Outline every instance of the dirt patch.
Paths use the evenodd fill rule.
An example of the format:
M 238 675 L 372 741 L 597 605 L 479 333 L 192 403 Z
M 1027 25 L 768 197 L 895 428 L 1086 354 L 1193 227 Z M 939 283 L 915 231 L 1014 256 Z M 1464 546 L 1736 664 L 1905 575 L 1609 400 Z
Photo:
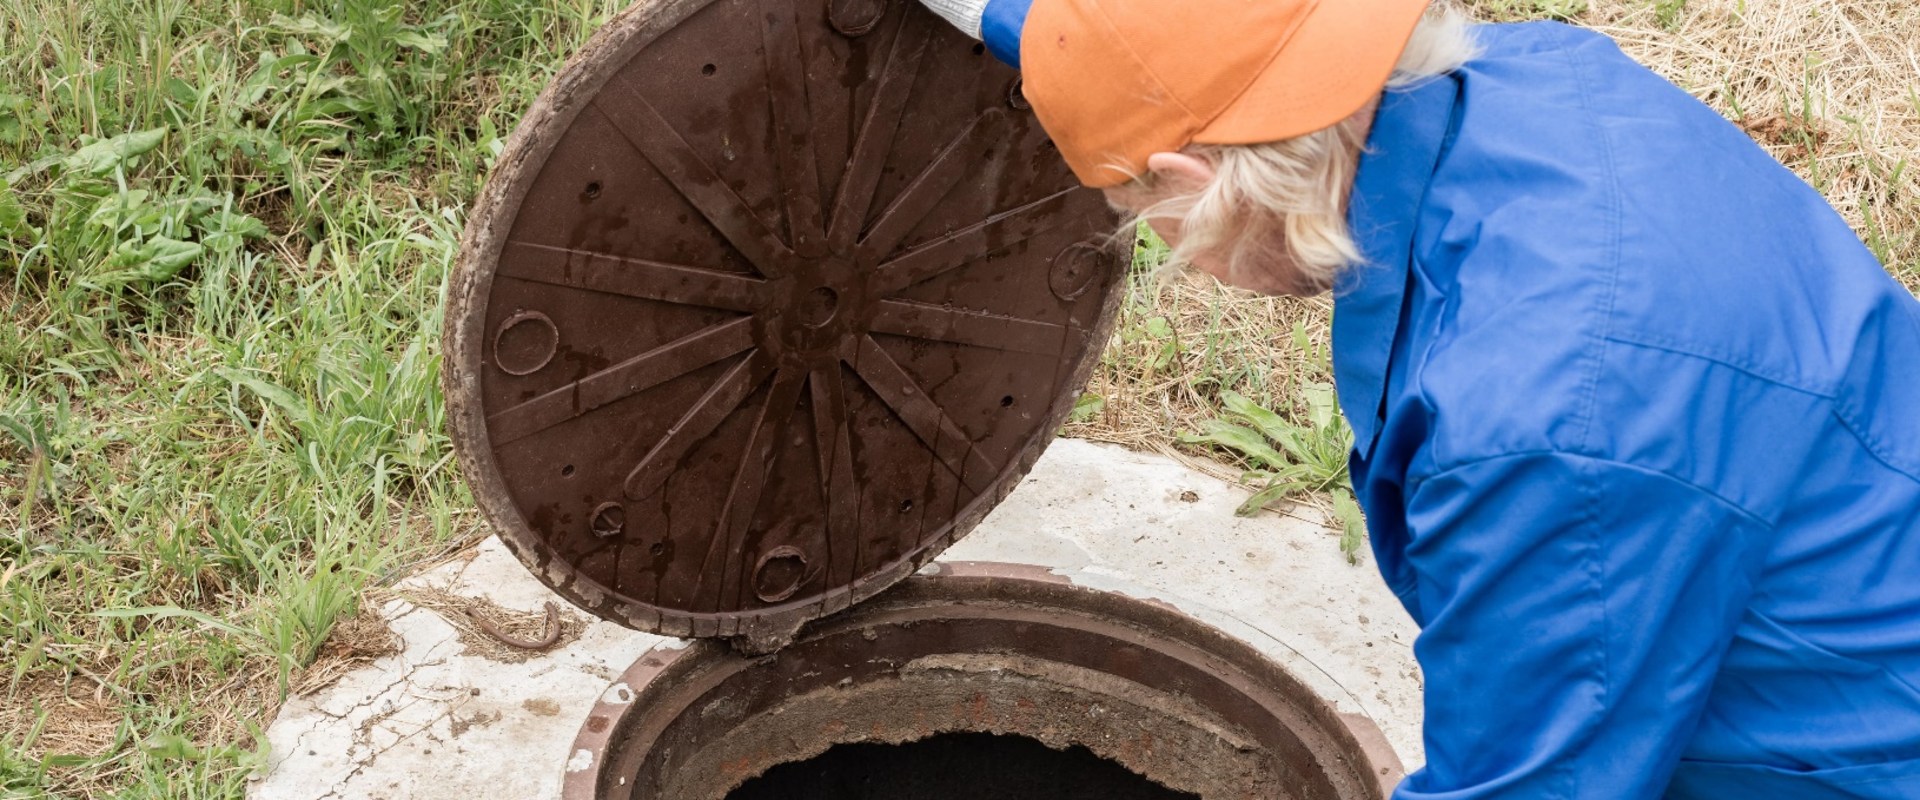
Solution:
M 78 676 L 65 680 L 46 674 L 34 674 L 10 688 L 8 704 L 18 712 L 0 715 L 0 729 L 6 739 L 16 741 L 25 739 L 37 725 L 40 731 L 23 747 L 23 755 L 34 760 L 50 755 L 96 755 L 107 751 L 113 743 L 124 716 L 119 702 L 104 686 Z
M 336 622 L 314 663 L 303 674 L 293 690 L 298 695 L 310 695 L 331 685 L 341 677 L 380 658 L 400 652 L 401 642 L 370 595 L 355 615 Z
M 1761 144 L 1776 149 L 1783 161 L 1791 162 L 1815 156 L 1831 137 L 1832 133 L 1817 121 L 1809 118 L 1776 114 L 1743 117 L 1736 122 Z
M 466 717 L 454 716 L 450 722 L 450 734 L 455 738 L 462 736 L 470 730 L 487 727 L 503 719 L 503 714 L 496 712 L 482 712 Z

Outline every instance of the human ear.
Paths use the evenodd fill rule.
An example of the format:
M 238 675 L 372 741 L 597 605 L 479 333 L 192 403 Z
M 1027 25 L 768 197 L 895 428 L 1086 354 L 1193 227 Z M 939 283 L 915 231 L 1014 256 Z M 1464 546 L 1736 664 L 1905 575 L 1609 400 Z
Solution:
M 1159 152 L 1148 157 L 1147 168 L 1161 185 L 1187 191 L 1199 189 L 1212 181 L 1216 174 L 1214 167 L 1206 161 L 1189 153 L 1171 152 Z

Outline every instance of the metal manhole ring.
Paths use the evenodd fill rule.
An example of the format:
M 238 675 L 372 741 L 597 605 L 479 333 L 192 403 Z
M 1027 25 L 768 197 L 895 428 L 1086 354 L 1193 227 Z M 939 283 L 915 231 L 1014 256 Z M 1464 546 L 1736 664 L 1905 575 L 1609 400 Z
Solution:
M 805 621 L 845 608 L 906 576 L 968 530 L 1019 481 L 1064 419 L 1112 327 L 1125 262 L 1108 251 L 1079 254 L 1064 292 L 1055 257 L 1106 235 L 1115 220 L 1098 193 L 1079 188 L 1030 113 L 1007 107 L 1013 71 L 973 52 L 974 43 L 909 0 L 667 0 L 637 4 L 611 21 L 561 73 L 516 131 L 472 216 L 448 297 L 446 386 L 453 439 L 477 498 L 509 547 L 546 583 L 580 607 L 631 627 L 669 635 L 741 637 L 772 647 Z M 494 353 L 511 328 L 516 357 L 501 365 Z
M 864 742 L 898 744 L 958 730 L 1029 737 L 1059 748 L 1079 746 L 1168 788 L 1205 797 L 1376 800 L 1389 796 L 1405 773 L 1399 758 L 1373 720 L 1353 708 L 1344 689 L 1305 682 L 1260 647 L 1124 583 L 1096 589 L 1042 567 L 975 562 L 944 562 L 856 610 L 807 627 L 791 646 L 770 657 L 749 657 L 715 645 L 667 645 L 639 656 L 592 709 L 574 741 L 561 795 L 566 800 L 642 800 L 720 797 L 774 765 L 809 760 L 836 745 Z

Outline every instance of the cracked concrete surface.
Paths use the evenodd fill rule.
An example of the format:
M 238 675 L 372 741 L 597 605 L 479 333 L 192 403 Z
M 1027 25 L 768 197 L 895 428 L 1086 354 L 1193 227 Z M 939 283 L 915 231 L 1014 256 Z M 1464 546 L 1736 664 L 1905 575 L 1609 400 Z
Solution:
M 1357 710 L 1375 719 L 1410 771 L 1423 761 L 1420 743 L 1420 678 L 1410 650 L 1417 631 L 1369 564 L 1349 566 L 1337 549 L 1337 534 L 1313 522 L 1270 513 L 1246 520 L 1232 513 L 1248 493 L 1167 459 L 1075 440 L 1056 441 L 1019 489 L 942 559 L 1002 561 L 1048 566 L 1090 586 L 1164 600 L 1253 644 L 1346 710 Z M 573 738 L 594 702 L 629 663 L 650 647 L 674 642 L 594 620 L 578 639 L 525 662 L 504 663 L 467 650 L 454 627 L 432 610 L 397 599 L 382 609 L 404 650 L 350 674 L 314 696 L 291 699 L 268 731 L 274 756 L 248 792 L 256 800 L 518 798 L 557 798 Z M 469 556 L 407 579 L 399 589 L 437 589 L 531 612 L 556 598 L 492 538 Z

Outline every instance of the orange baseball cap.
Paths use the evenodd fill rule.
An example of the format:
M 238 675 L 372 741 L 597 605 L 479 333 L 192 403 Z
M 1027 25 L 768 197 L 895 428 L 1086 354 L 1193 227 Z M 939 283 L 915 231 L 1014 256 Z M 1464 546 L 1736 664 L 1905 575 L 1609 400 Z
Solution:
M 1027 98 L 1080 181 L 1094 188 L 1117 186 L 1145 173 L 1148 156 L 1194 144 L 1249 144 L 1276 141 L 1324 129 L 1355 113 L 1382 90 L 1429 0 L 1036 0 L 1027 16 L 1019 47 Z

